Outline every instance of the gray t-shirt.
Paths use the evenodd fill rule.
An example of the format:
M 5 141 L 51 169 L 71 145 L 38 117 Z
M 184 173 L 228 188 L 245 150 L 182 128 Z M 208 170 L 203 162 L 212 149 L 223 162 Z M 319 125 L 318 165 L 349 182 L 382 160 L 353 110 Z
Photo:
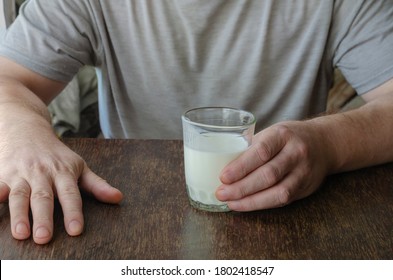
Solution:
M 393 1 L 353 0 L 292 0 L 156 0 L 32 0 L 21 9 L 19 17 L 1 40 L 0 53 L 51 79 L 69 82 L 81 66 L 87 64 L 96 66 L 99 80 L 99 97 L 100 119 L 104 135 L 109 138 L 181 138 L 181 114 L 189 108 L 204 106 L 229 106 L 249 110 L 257 116 L 257 130 L 282 120 L 303 119 L 324 112 L 328 90 L 331 85 L 334 67 L 339 67 L 353 87 L 362 95 L 393 77 Z

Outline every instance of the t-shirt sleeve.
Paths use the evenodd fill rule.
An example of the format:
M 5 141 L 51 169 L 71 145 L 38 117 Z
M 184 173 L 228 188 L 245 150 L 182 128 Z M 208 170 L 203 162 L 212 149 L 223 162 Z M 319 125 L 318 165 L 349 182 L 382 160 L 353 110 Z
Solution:
M 338 20 L 332 24 L 332 35 L 335 41 L 335 45 L 333 57 L 333 64 L 340 69 L 348 81 L 356 90 L 360 94 L 365 93 L 393 78 L 393 1 L 389 0 L 373 1 L 351 1 L 343 0 L 337 9 L 334 20 Z
M 30 0 L 23 5 L 16 20 L 4 34 L 0 40 L 0 55 L 5 56 L 26 67 L 48 78 L 65 82 L 69 81 L 78 71 L 83 65 L 94 65 L 97 59 L 96 55 L 100 48 L 99 42 L 93 24 L 92 15 L 89 10 L 89 1 L 61 0 L 42 1 L 38 0 Z

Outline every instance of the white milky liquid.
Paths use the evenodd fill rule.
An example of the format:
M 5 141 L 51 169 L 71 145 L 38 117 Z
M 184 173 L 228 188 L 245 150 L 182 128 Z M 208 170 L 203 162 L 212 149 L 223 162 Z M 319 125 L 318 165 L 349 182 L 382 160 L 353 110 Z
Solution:
M 247 149 L 248 145 L 247 141 L 238 135 L 230 134 L 208 134 L 200 137 L 208 137 L 202 140 L 203 146 L 198 150 L 192 149 L 185 144 L 184 147 L 185 172 L 186 182 L 190 196 L 193 200 L 209 205 L 224 205 L 224 203 L 216 199 L 215 192 L 217 187 L 221 185 L 219 178 L 219 176 L 223 168 L 230 162 L 236 158 L 244 151 Z

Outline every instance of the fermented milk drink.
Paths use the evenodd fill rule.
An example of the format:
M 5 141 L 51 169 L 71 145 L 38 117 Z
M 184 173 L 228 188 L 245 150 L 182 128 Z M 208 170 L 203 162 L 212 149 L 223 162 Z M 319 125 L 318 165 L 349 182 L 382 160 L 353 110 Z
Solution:
M 225 205 L 225 203 L 216 199 L 215 192 L 217 187 L 221 185 L 219 178 L 219 176 L 223 168 L 230 162 L 236 158 L 244 151 L 247 149 L 248 145 L 247 141 L 241 135 L 225 133 L 207 133 L 202 136 L 204 140 L 198 150 L 191 148 L 185 144 L 184 147 L 185 175 L 188 192 L 192 200 L 208 205 Z

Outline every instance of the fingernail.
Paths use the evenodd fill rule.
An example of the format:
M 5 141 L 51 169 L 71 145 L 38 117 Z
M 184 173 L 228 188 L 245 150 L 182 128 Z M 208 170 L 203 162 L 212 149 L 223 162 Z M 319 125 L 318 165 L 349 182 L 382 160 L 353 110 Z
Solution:
M 38 238 L 43 239 L 45 238 L 49 238 L 50 236 L 50 232 L 44 227 L 39 227 L 35 232 L 35 237 Z
M 229 194 L 229 193 L 226 188 L 222 188 L 218 190 L 217 189 L 216 195 L 219 200 L 223 201 L 227 200 L 227 198 Z
M 28 235 L 29 233 L 29 229 L 25 223 L 18 223 L 15 228 L 15 232 L 18 234 L 24 235 Z
M 231 171 L 226 171 L 221 174 L 220 178 L 223 183 L 228 184 L 232 183 L 235 179 Z
M 69 232 L 70 230 L 69 234 L 72 235 L 79 235 L 82 231 L 83 228 L 82 227 L 81 223 L 75 220 L 74 220 L 69 223 Z

